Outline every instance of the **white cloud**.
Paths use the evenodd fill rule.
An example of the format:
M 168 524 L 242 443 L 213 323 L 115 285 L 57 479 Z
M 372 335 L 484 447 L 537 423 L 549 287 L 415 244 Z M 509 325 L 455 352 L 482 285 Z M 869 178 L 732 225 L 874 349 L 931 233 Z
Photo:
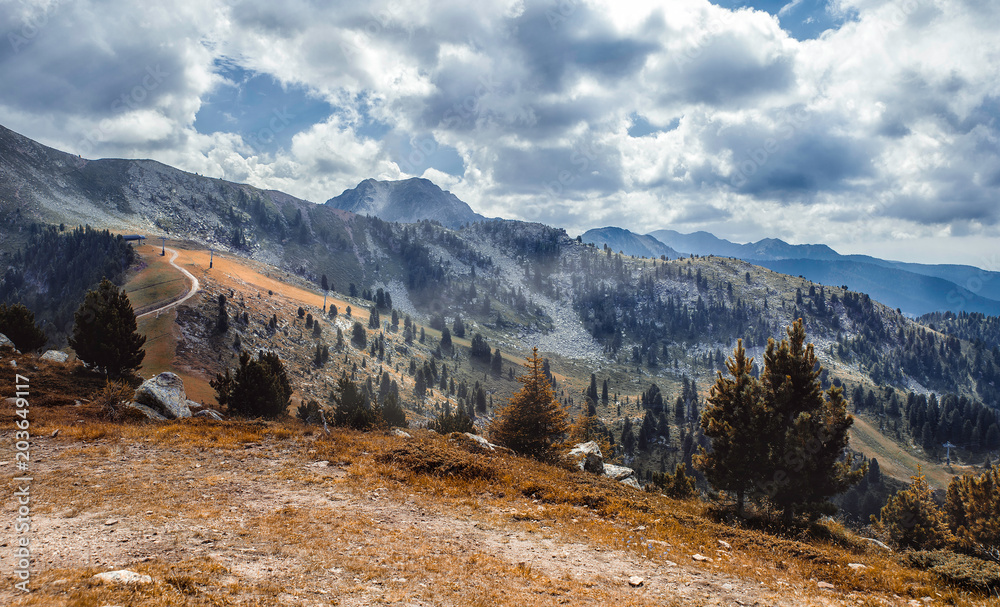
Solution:
M 319 203 L 368 177 L 401 178 L 397 143 L 430 136 L 440 148 L 457 149 L 464 173 L 455 177 L 433 162 L 416 170 L 449 188 L 484 214 L 545 220 L 577 231 L 619 219 L 628 227 L 709 229 L 734 239 L 777 236 L 796 242 L 823 241 L 852 250 L 874 239 L 995 237 L 1000 216 L 995 204 L 999 188 L 1000 41 L 994 33 L 1000 10 L 995 3 L 960 0 L 837 0 L 830 12 L 853 16 L 815 40 L 795 41 L 765 11 L 723 9 L 704 0 L 530 2 L 379 2 L 362 5 L 178 0 L 168 5 L 57 3 L 44 9 L 11 3 L 0 5 L 0 19 L 18 36 L 30 20 L 45 22 L 22 44 L 0 50 L 0 123 L 51 145 L 90 156 L 152 157 L 187 170 L 278 189 Z M 230 133 L 198 133 L 194 120 L 211 92 L 222 84 L 218 64 L 234 64 L 323 98 L 337 109 L 289 137 L 286 148 L 266 149 Z M 635 116 L 665 130 L 633 138 L 626 133 Z M 792 0 L 778 14 L 787 16 L 800 2 Z

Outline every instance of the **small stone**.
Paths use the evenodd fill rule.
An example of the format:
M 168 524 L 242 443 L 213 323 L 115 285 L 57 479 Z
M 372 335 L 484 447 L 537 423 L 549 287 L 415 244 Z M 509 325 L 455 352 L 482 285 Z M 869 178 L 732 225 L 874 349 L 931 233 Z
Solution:
M 853 570 L 856 571 L 860 571 L 866 569 L 867 567 L 866 565 L 858 563 L 849 563 L 847 566 Z
M 107 526 L 111 526 L 117 524 L 119 521 L 119 519 L 114 518 L 110 518 L 105 521 L 104 525 Z
M 696 554 L 692 555 L 692 557 L 695 561 L 704 562 L 711 562 L 712 558 L 696 553 Z
M 829 590 L 836 589 L 834 585 L 830 583 L 822 581 L 821 581 L 817 583 L 817 585 L 820 589 L 825 589 Z
M 724 549 L 729 550 L 732 548 L 731 544 L 723 540 L 718 540 L 718 542 Z
M 321 460 L 323 461 L 318 461 L 308 465 L 310 466 L 308 467 L 318 467 L 316 468 L 328 467 L 330 462 L 326 460 Z
M 644 578 L 637 576 L 631 576 L 629 579 L 629 585 L 632 587 L 642 587 L 644 584 Z
M 119 570 L 100 573 L 93 576 L 93 579 L 109 583 L 133 584 L 145 584 L 152 583 L 151 576 L 141 574 L 128 570 Z
M 733 590 L 733 585 L 730 583 L 725 583 L 722 585 L 722 589 L 728 592 Z
M 403 430 L 398 428 L 397 428 L 393 430 L 393 435 L 397 437 L 407 439 L 411 438 L 411 435 Z
M 665 566 L 670 567 L 676 567 L 677 565 L 678 564 L 672 561 L 668 560 L 666 561 L 665 562 Z
M 54 438 L 57 437 L 60 432 L 60 429 L 57 429 L 51 433 L 50 438 Z

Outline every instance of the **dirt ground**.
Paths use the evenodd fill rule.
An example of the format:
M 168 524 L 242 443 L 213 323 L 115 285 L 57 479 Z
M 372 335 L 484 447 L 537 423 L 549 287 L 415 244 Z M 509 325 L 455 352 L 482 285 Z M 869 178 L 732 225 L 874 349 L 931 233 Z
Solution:
M 527 604 L 623 605 L 858 605 L 858 597 L 780 581 L 769 584 L 716 571 L 719 559 L 736 558 L 720 546 L 707 552 L 714 562 L 672 561 L 653 551 L 646 558 L 631 547 L 602 545 L 545 521 L 544 507 L 526 499 L 516 508 L 499 507 L 471 496 L 443 500 L 416 487 L 390 483 L 377 488 L 352 470 L 361 463 L 346 464 L 315 459 L 322 434 L 279 439 L 252 434 L 204 445 L 170 441 L 162 432 L 150 430 L 148 436 L 40 438 L 32 444 L 32 547 L 35 559 L 30 596 L 13 589 L 13 576 L 0 589 L 0 603 L 12 605 L 103 605 L 107 604 L 478 605 Z M 96 572 L 125 568 L 153 576 L 153 584 L 144 587 L 106 586 L 88 580 Z M 11 555 L 14 542 L 14 503 L 4 500 L 0 549 Z M 611 525 L 582 507 L 572 523 Z M 644 577 L 641 588 L 628 585 L 630 576 Z

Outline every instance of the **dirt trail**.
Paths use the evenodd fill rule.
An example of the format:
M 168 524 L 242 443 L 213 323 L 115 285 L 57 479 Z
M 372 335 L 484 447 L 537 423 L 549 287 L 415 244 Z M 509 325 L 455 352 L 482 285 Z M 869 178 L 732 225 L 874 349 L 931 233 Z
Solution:
M 186 269 L 176 264 L 175 261 L 179 255 L 178 251 L 172 248 L 164 248 L 171 252 L 170 265 L 179 271 L 191 282 L 191 286 L 186 294 L 181 298 L 141 314 L 137 315 L 136 319 L 151 316 L 159 316 L 160 313 L 174 307 L 182 304 L 188 300 L 197 293 L 200 288 L 199 280 Z

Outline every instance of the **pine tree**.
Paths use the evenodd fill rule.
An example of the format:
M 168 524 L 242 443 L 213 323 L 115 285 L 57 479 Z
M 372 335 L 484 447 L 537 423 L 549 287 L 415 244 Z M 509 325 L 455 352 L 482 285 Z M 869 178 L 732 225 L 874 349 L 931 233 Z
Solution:
M 451 333 L 447 327 L 444 327 L 441 332 L 442 334 L 440 344 L 441 350 L 447 351 L 451 350 L 452 346 L 452 340 Z
M 890 498 L 882 509 L 879 518 L 871 517 L 875 529 L 886 533 L 899 548 L 909 548 L 921 550 L 931 550 L 943 547 L 950 539 L 950 533 L 943 514 L 933 499 L 932 492 L 923 475 L 911 476 L 912 482 L 907 489 L 900 491 Z
M 229 319 L 227 309 L 227 300 L 225 294 L 220 293 L 218 297 L 218 304 L 217 327 L 218 332 L 223 334 L 228 331 L 229 323 Z
M 491 361 L 491 371 L 495 376 L 499 376 L 502 372 L 502 355 L 500 349 L 496 348 Z
M 35 323 L 35 314 L 22 304 L 18 303 L 10 305 L 0 303 L 0 333 L 7 336 L 14 344 L 15 348 L 22 352 L 29 352 L 41 349 L 46 344 L 48 339 L 45 333 Z
M 993 466 L 977 477 L 969 474 L 953 478 L 948 488 L 945 506 L 949 528 L 955 536 L 959 547 L 965 550 L 979 553 L 985 557 L 992 552 L 994 560 L 1000 549 L 1000 466 Z
M 731 379 L 718 372 L 715 385 L 711 388 L 708 403 L 700 422 L 705 436 L 712 440 L 710 452 L 702 448 L 694 460 L 696 467 L 702 470 L 715 488 L 735 493 L 737 499 L 736 510 L 738 515 L 742 515 L 746 496 L 764 481 L 764 467 L 767 457 L 767 444 L 761 432 L 765 414 L 760 383 L 749 374 L 753 364 L 753 358 L 747 359 L 742 340 L 738 340 L 734 356 L 725 362 Z
M 764 355 L 765 368 L 760 380 L 766 408 L 766 421 L 760 436 L 767 437 L 769 444 L 769 454 L 766 471 L 768 479 L 763 488 L 788 522 L 799 512 L 816 513 L 830 510 L 827 498 L 842 492 L 859 481 L 868 470 L 865 466 L 853 470 L 853 458 L 849 455 L 841 461 L 848 442 L 848 430 L 853 423 L 840 387 L 831 387 L 824 396 L 820 388 L 819 374 L 821 370 L 810 342 L 807 346 L 803 321 L 799 318 L 787 331 L 788 338 L 778 343 L 770 339 Z
M 533 348 L 533 353 L 524 366 L 528 371 L 517 379 L 524 385 L 497 414 L 491 429 L 491 436 L 493 440 L 510 448 L 517 453 L 540 459 L 550 459 L 553 454 L 553 448 L 556 441 L 567 429 L 567 413 L 555 399 L 550 383 L 542 371 L 542 362 L 538 355 L 537 348 Z
M 141 365 L 145 355 L 143 347 L 147 337 L 138 334 L 136 319 L 133 309 L 124 291 L 117 288 L 111 281 L 104 279 L 96 290 L 88 292 L 84 301 L 74 315 L 75 322 L 69 342 L 80 360 L 104 372 L 107 376 L 116 377 L 134 373 Z
M 283 364 L 275 353 L 260 351 L 256 359 L 251 358 L 250 353 L 241 352 L 239 366 L 233 374 L 229 369 L 209 382 L 216 391 L 219 405 L 226 408 L 231 415 L 252 418 L 276 418 L 285 415 L 292 392 Z

